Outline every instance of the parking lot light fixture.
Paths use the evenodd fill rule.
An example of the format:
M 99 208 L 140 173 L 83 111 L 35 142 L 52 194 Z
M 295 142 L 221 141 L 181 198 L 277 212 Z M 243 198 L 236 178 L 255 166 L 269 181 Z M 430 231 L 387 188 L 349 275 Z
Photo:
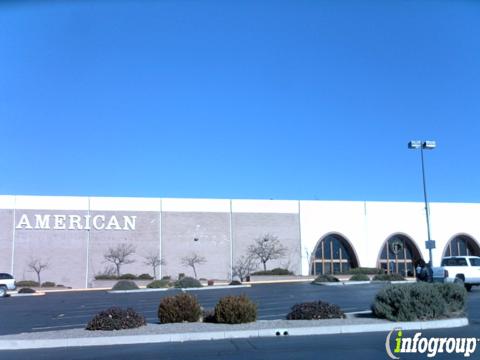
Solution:
M 408 144 L 408 148 L 411 149 L 417 149 L 421 147 L 421 141 L 410 141 Z
M 432 150 L 436 148 L 436 142 L 431 140 L 425 141 L 413 140 L 408 143 L 408 149 L 420 149 L 422 170 L 423 187 L 426 217 L 427 229 L 429 257 L 429 266 L 432 267 L 432 245 L 430 228 L 429 207 L 427 194 L 426 181 L 425 170 L 424 157 L 424 153 L 423 155 L 424 150 Z

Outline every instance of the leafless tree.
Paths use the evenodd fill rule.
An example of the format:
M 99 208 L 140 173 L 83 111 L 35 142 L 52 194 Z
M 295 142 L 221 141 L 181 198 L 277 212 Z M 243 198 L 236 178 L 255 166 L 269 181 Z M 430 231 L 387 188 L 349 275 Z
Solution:
M 121 266 L 125 264 L 130 264 L 136 261 L 128 258 L 135 253 L 135 247 L 131 244 L 122 243 L 113 248 L 109 248 L 104 255 L 105 260 L 114 264 L 116 268 L 116 275 L 120 277 L 120 270 Z
M 257 265 L 256 260 L 254 257 L 249 254 L 243 256 L 238 259 L 237 260 L 235 264 L 232 268 L 233 275 L 239 277 L 242 282 L 246 276 L 247 276 L 256 269 Z
M 27 265 L 30 270 L 34 271 L 37 275 L 37 281 L 40 286 L 41 283 L 41 272 L 49 267 L 48 261 L 43 261 L 40 259 L 36 258 L 32 258 Z
M 308 247 L 304 247 L 305 254 L 308 262 L 310 264 L 312 260 L 312 257 L 313 253 L 309 251 Z
M 157 279 L 157 268 L 162 265 L 165 265 L 165 261 L 157 254 L 150 254 L 152 255 L 148 255 L 144 256 L 145 260 L 144 264 L 145 264 L 152 267 L 154 276 L 154 279 Z
M 287 248 L 283 246 L 277 237 L 273 235 L 269 234 L 265 234 L 265 235 L 254 240 L 255 242 L 248 247 L 248 254 L 255 258 L 258 258 L 263 265 L 264 272 L 266 269 L 266 265 L 268 261 L 272 260 L 279 259 L 285 256 L 287 252 Z
M 182 258 L 181 261 L 182 265 L 186 267 L 190 267 L 193 269 L 195 278 L 197 278 L 197 275 L 196 266 L 199 265 L 206 263 L 206 259 L 202 256 L 200 256 L 195 253 L 193 253 L 189 255 Z

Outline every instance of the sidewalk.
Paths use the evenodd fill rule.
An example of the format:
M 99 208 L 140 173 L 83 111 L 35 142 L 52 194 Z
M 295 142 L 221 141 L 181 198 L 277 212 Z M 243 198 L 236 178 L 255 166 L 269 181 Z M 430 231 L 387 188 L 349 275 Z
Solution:
M 241 338 L 262 337 L 317 335 L 351 333 L 380 332 L 387 332 L 397 328 L 405 330 L 416 330 L 468 326 L 468 318 L 463 318 L 414 322 L 392 322 L 371 317 L 366 314 L 359 315 L 349 314 L 346 319 L 314 320 L 265 320 L 252 323 L 235 325 L 203 323 L 151 324 L 137 329 L 114 331 L 90 331 L 79 329 L 26 333 L 11 335 L 0 336 L 0 350 L 12 350 L 69 347 L 94 346 L 126 344 L 157 343 Z

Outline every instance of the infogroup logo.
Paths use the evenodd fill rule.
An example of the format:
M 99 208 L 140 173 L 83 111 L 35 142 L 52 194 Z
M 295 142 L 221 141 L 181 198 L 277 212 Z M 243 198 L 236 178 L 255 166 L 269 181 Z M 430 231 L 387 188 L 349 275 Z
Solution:
M 460 338 L 446 337 L 442 338 L 438 337 L 422 337 L 422 333 L 418 332 L 412 337 L 405 337 L 401 328 L 395 328 L 387 336 L 385 344 L 387 354 L 390 358 L 395 360 L 400 359 L 399 355 L 409 353 L 424 354 L 429 358 L 435 357 L 438 353 L 457 354 L 463 354 L 464 357 L 469 357 L 475 352 L 477 345 L 480 339 L 474 338 Z M 396 336 L 394 344 L 393 351 L 390 344 L 392 335 L 396 332 Z

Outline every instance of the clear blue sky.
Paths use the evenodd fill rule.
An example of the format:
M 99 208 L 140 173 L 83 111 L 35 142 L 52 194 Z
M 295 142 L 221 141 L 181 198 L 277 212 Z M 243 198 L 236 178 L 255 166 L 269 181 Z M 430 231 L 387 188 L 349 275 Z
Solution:
M 428 188 L 431 201 L 480 202 L 480 2 L 471 0 L 405 1 L 312 0 L 266 1 L 19 1 L 0 2 L 0 194 L 76 195 L 174 197 L 422 201 L 420 152 L 406 150 L 409 139 L 434 139 L 439 148 L 426 154 Z

